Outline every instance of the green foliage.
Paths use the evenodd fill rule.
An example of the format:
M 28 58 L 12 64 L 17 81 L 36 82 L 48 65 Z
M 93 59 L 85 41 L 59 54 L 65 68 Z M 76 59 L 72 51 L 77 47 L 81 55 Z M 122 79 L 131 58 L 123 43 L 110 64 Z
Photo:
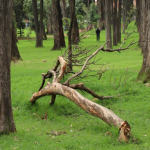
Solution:
M 77 15 L 77 20 L 79 29 L 84 29 L 85 28 L 85 24 L 84 26 L 85 23 L 84 20 L 84 16 L 80 15 Z
M 61 96 L 57 96 L 55 104 L 53 106 L 49 106 L 50 96 L 41 98 L 33 105 L 28 101 L 34 92 L 36 92 L 41 84 L 41 73 L 45 73 L 52 68 L 54 63 L 57 59 L 57 57 L 62 55 L 65 50 L 65 48 L 60 51 L 50 51 L 53 45 L 53 38 L 51 37 L 44 41 L 44 47 L 40 48 L 35 48 L 35 39 L 27 40 L 19 40 L 18 45 L 21 56 L 24 60 L 17 63 L 11 63 L 11 92 L 13 112 L 17 129 L 17 133 L 6 135 L 2 135 L 0 138 L 0 150 L 9 150 L 13 149 L 30 150 L 42 150 L 40 149 L 49 150 L 68 150 L 72 149 L 96 150 L 102 149 L 103 150 L 141 150 L 150 149 L 149 140 L 150 142 L 150 111 L 149 107 L 150 103 L 149 98 L 150 96 L 149 87 L 136 80 L 137 75 L 141 67 L 142 59 L 141 51 L 137 45 L 133 45 L 127 50 L 120 53 L 116 52 L 110 53 L 102 51 L 98 53 L 97 57 L 102 59 L 98 63 L 102 65 L 93 66 L 94 70 L 101 68 L 101 66 L 107 66 L 109 69 L 102 77 L 100 81 L 95 77 L 90 77 L 82 81 L 85 85 L 100 95 L 116 95 L 128 92 L 127 94 L 108 100 L 96 100 L 97 103 L 110 109 L 123 119 L 127 120 L 131 126 L 132 139 L 127 143 L 122 143 L 118 142 L 118 129 L 109 126 L 99 119 L 86 113 L 70 100 Z M 105 30 L 101 32 L 101 36 L 100 43 L 96 42 L 95 32 L 96 31 L 92 30 L 87 33 L 89 37 L 84 39 L 81 43 L 83 47 L 89 47 L 92 45 L 100 44 L 92 50 L 94 51 L 105 42 Z M 128 67 L 127 76 L 133 75 L 129 79 L 126 84 L 122 84 L 116 89 L 110 84 L 110 78 L 112 74 L 112 70 L 117 83 L 119 82 L 121 74 L 125 72 Z M 90 100 L 95 99 L 90 95 L 80 91 L 80 93 Z M 133 23 L 127 27 L 130 27 L 129 33 L 130 32 L 136 29 Z M 65 131 L 67 134 L 55 135 L 51 133 Z M 134 33 L 133 38 L 138 41 L 138 33 Z M 132 39 L 130 39 L 125 42 L 124 48 L 128 45 Z M 41 119 L 44 116 L 47 111 L 47 120 Z M 113 135 L 111 136 L 105 133 L 109 131 Z M 75 70 L 79 70 L 79 66 L 73 69 Z M 42 61 L 46 59 L 46 63 Z M 124 35 L 122 35 L 123 40 Z M 67 36 L 65 40 L 67 41 Z
M 132 5 L 127 13 L 127 16 L 126 21 L 127 25 L 131 23 L 130 22 L 134 21 L 135 20 L 136 12 L 136 8 L 133 6 Z

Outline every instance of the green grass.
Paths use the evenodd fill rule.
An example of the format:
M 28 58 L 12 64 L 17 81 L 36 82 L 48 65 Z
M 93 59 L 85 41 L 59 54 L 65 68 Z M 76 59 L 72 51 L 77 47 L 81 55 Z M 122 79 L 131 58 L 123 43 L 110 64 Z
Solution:
M 115 127 L 110 127 L 98 118 L 92 116 L 82 110 L 75 104 L 66 98 L 61 96 L 57 96 L 55 104 L 53 106 L 49 106 L 50 97 L 49 96 L 41 98 L 33 105 L 29 102 L 29 100 L 33 93 L 37 91 L 41 84 L 41 73 L 44 73 L 51 69 L 58 56 L 60 56 L 65 49 L 54 51 L 50 51 L 53 45 L 53 38 L 48 38 L 48 40 L 44 41 L 44 48 L 35 48 L 35 40 L 19 40 L 18 44 L 19 50 L 23 60 L 16 63 L 11 63 L 11 86 L 12 104 L 15 123 L 17 128 L 17 132 L 6 135 L 0 136 L 0 150 L 9 150 L 13 149 L 30 150 L 34 149 L 39 150 L 78 150 L 82 149 L 87 150 L 137 150 L 150 149 L 149 140 L 150 142 L 150 107 L 149 94 L 150 87 L 147 87 L 136 79 L 142 64 L 142 58 L 141 51 L 136 44 L 129 49 L 120 53 L 116 52 L 112 53 L 102 52 L 98 53 L 98 58 L 102 58 L 99 63 L 107 65 L 109 69 L 102 77 L 99 81 L 96 77 L 85 79 L 79 82 L 84 82 L 86 86 L 90 88 L 100 95 L 115 95 L 128 92 L 128 94 L 108 100 L 103 101 L 99 100 L 95 101 L 99 104 L 111 109 L 113 111 L 121 118 L 128 121 L 131 126 L 132 138 L 135 142 L 131 141 L 128 143 L 122 143 L 118 142 L 118 131 Z M 83 41 L 81 45 L 88 46 L 98 44 L 96 40 L 95 32 L 93 29 L 89 34 L 91 35 Z M 126 73 L 127 67 L 128 69 L 126 76 L 132 75 L 125 84 L 125 76 L 122 76 L 121 84 L 118 87 L 121 74 Z M 105 42 L 105 31 L 101 31 L 100 46 Z M 60 132 L 65 130 L 66 134 L 54 136 L 50 134 L 53 131 Z M 88 99 L 92 100 L 93 96 L 80 92 Z M 45 115 L 47 110 L 48 118 L 46 121 L 40 118 Z M 136 28 L 135 27 L 132 23 L 129 28 L 130 32 Z M 138 34 L 135 33 L 132 35 L 135 40 L 138 40 Z M 108 130 L 113 136 L 105 135 Z M 127 46 L 132 39 L 126 41 L 125 46 Z M 92 66 L 96 69 L 100 68 L 100 66 Z M 42 61 L 46 59 L 46 63 Z M 66 44 L 67 42 L 67 36 L 66 38 Z M 123 40 L 124 35 L 122 35 Z M 110 83 L 110 78 L 112 79 Z

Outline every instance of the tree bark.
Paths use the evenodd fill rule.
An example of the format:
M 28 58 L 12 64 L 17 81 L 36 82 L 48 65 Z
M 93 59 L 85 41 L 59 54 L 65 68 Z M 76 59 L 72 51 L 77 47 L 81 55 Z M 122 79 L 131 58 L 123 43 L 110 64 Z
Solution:
M 65 0 L 61 0 L 61 5 L 63 18 L 67 18 L 67 12 L 66 5 L 66 1 Z M 66 21 L 65 25 L 66 23 L 65 29 L 67 29 L 68 31 L 69 25 L 67 19 Z
M 75 11 L 75 0 L 69 0 L 70 12 L 70 17 L 71 21 L 70 25 L 72 22 L 72 26 L 69 27 L 72 29 L 69 29 L 69 32 L 72 32 L 70 33 L 71 35 L 71 43 L 73 44 L 77 44 L 79 40 L 79 30 L 76 16 Z
M 19 52 L 17 44 L 17 39 L 16 35 L 17 37 L 16 33 L 16 29 L 14 28 L 14 24 L 13 22 L 12 35 L 12 39 L 11 52 L 11 60 L 13 61 L 22 60 L 22 59 Z
M 11 91 L 10 86 L 11 88 L 10 81 L 10 71 L 11 53 L 12 34 L 12 25 L 13 19 L 12 21 L 13 15 L 13 0 L 2 0 L 4 1 L 0 1 L 0 25 L 1 23 L 0 32 L 0 74 L 0 134 L 6 134 L 10 132 L 15 132 L 16 130 L 16 129 L 13 117 L 11 102 Z
M 130 134 L 130 125 L 125 121 L 120 118 L 110 110 L 89 100 L 84 97 L 79 93 L 75 90 L 71 88 L 64 84 L 65 85 L 63 85 L 59 83 L 66 69 L 67 64 L 66 63 L 62 57 L 58 57 L 59 62 L 60 60 L 61 68 L 58 77 L 56 75 L 55 69 L 50 71 L 50 73 L 54 75 L 52 83 L 50 83 L 48 82 L 46 87 L 37 92 L 38 93 L 33 94 L 30 100 L 30 102 L 35 103 L 36 100 L 41 97 L 49 95 L 52 95 L 52 100 L 50 103 L 50 104 L 54 103 L 55 99 L 55 95 L 61 95 L 66 97 L 76 104 L 81 108 L 90 114 L 97 117 L 101 119 L 106 123 L 111 126 L 114 125 L 112 126 L 118 127 L 120 132 L 119 139 L 121 141 L 128 141 Z M 100 49 L 97 50 L 97 51 L 93 53 L 94 54 L 90 56 L 85 63 L 86 64 L 82 67 L 84 68 L 90 58 L 97 54 Z M 70 80 L 76 75 L 83 72 L 80 71 L 80 72 L 72 76 L 72 78 L 69 78 Z M 48 74 L 43 74 L 43 76 L 47 75 Z M 57 63 L 56 66 L 58 67 Z M 102 46 L 101 48 L 103 48 Z M 86 90 L 88 90 L 87 88 Z
M 49 0 L 47 3 L 48 7 L 48 14 L 47 27 L 47 34 L 53 34 L 53 33 L 52 24 L 53 26 L 52 19 L 52 5 L 49 4 Z
M 125 29 L 127 28 L 126 25 L 126 19 L 127 11 L 126 6 L 127 0 L 123 0 L 123 34 L 125 34 Z
M 42 28 L 40 27 L 39 26 L 38 21 L 38 17 L 37 4 L 37 0 L 32 0 L 33 5 L 34 19 L 35 26 L 36 38 L 36 47 L 43 47 L 43 30 L 39 30 Z
M 118 13 L 118 17 L 117 21 L 118 19 L 117 24 L 118 24 L 117 27 L 118 25 L 117 30 L 117 42 L 120 43 L 121 43 L 121 10 L 122 0 L 117 1 L 119 2 L 118 6 L 119 6 Z
M 150 37 L 150 14 L 149 16 L 150 8 L 150 1 L 145 1 L 139 0 L 139 4 L 141 4 L 138 8 L 138 10 L 140 15 L 139 22 L 140 20 L 139 25 L 139 32 L 140 40 L 143 40 L 139 42 L 143 43 L 141 45 L 141 46 L 143 54 L 143 60 L 142 67 L 139 73 L 138 77 L 140 77 L 144 75 L 146 76 L 143 82 L 145 83 L 149 81 L 150 81 L 150 39 L 149 41 Z
M 114 4 L 113 9 L 113 45 L 116 46 L 117 46 L 117 0 L 113 0 Z
M 106 45 L 106 46 L 108 49 L 112 48 L 112 44 L 111 29 L 111 4 L 109 0 L 105 0 L 105 14 L 106 28 L 106 41 L 108 41 L 109 39 L 109 41 Z
M 105 30 L 105 16 L 104 18 L 105 14 L 105 4 L 104 0 L 101 0 L 101 26 L 100 30 Z
M 101 13 L 101 0 L 97 0 L 97 5 L 98 11 L 99 17 Z M 99 28 L 100 30 L 101 28 L 101 18 L 100 16 L 98 20 Z
M 62 48 L 60 47 L 65 47 L 65 41 L 63 29 L 62 18 L 60 6 L 60 0 L 52 0 L 52 9 L 53 21 L 54 27 L 53 25 L 54 37 L 54 45 L 52 49 L 52 50 L 56 50 Z

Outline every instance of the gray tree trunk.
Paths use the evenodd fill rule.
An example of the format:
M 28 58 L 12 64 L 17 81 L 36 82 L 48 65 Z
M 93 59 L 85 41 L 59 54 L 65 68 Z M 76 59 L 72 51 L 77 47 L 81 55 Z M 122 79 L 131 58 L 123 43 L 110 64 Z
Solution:
M 111 41 L 107 43 L 106 46 L 108 49 L 112 48 L 112 44 L 111 29 L 111 4 L 109 0 L 105 0 L 105 14 L 106 28 L 106 41 L 110 40 L 108 41 Z
M 12 32 L 12 25 L 13 19 L 12 21 L 13 15 L 13 0 L 1 0 L 0 3 L 0 27 L 0 51 L 0 134 L 6 134 L 10 132 L 15 132 L 16 130 L 16 129 L 13 117 L 11 102 L 11 91 L 10 86 L 11 88 L 10 81 L 10 70 L 11 54 Z

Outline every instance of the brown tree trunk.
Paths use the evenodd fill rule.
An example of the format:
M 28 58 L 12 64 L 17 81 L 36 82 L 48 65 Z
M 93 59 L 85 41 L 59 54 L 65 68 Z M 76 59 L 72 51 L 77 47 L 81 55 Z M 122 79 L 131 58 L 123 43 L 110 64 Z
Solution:
M 122 0 L 117 1 L 119 2 L 118 6 L 119 5 L 118 13 L 118 17 L 117 21 L 118 19 L 117 24 L 118 24 L 117 27 L 118 25 L 117 30 L 117 42 L 120 43 L 121 43 L 121 10 Z
M 12 25 L 13 19 L 12 21 L 13 15 L 13 0 L 2 0 L 4 1 L 0 1 L 0 26 L 1 24 L 0 33 L 0 75 L 0 134 L 6 134 L 10 132 L 15 132 L 16 130 L 15 124 L 13 118 L 12 108 L 11 103 L 11 91 L 10 86 L 11 88 L 10 81 L 10 71 L 11 53 L 12 34 Z
M 16 33 L 16 29 L 14 29 L 14 25 L 13 24 L 12 35 L 12 39 L 11 52 L 11 60 L 13 61 L 22 60 L 22 59 L 19 52 L 18 47 L 16 43 L 17 43 L 17 39 L 16 35 L 17 37 Z
M 52 20 L 52 6 L 53 5 L 49 4 L 49 0 L 47 3 L 48 7 L 48 14 L 47 27 L 47 34 L 53 34 L 52 23 L 53 25 Z
M 52 50 L 56 50 L 62 48 L 60 47 L 65 47 L 65 41 L 63 29 L 62 18 L 60 6 L 60 0 L 52 0 L 52 9 L 53 21 L 54 27 L 53 25 L 54 37 L 54 45 L 52 49 Z
M 100 17 L 101 11 L 101 0 L 97 0 L 98 13 Z M 101 29 L 101 16 L 98 20 L 99 25 L 99 29 Z
M 113 9 L 113 45 L 116 46 L 117 46 L 117 0 L 113 0 L 114 4 Z
M 100 30 L 105 30 L 105 5 L 104 0 L 101 0 L 101 26 Z
M 125 29 L 127 28 L 126 25 L 126 20 L 127 10 L 126 6 L 127 0 L 123 0 L 123 34 L 125 34 Z
M 69 0 L 70 12 L 70 17 L 72 25 L 72 26 L 71 30 L 69 28 L 69 33 L 71 31 L 71 43 L 77 44 L 79 40 L 79 30 L 76 16 L 75 11 L 75 0 Z
M 139 18 L 139 32 L 140 40 L 143 40 L 139 42 L 143 43 L 141 45 L 141 46 L 143 53 L 143 60 L 142 67 L 139 73 L 138 77 L 140 77 L 144 75 L 146 76 L 143 82 L 145 83 L 149 81 L 150 81 L 150 14 L 149 16 L 150 8 L 150 1 L 146 0 L 148 1 L 139 0 L 139 2 L 140 6 L 138 8 L 137 6 L 140 15 Z
M 36 47 L 43 47 L 43 31 L 41 30 L 40 29 L 38 22 L 38 17 L 37 4 L 37 0 L 32 0 L 33 5 L 34 17 L 35 28 L 36 36 Z
M 105 14 L 106 28 L 106 41 L 108 41 L 109 39 L 109 41 L 106 45 L 106 46 L 108 49 L 112 48 L 112 44 L 111 29 L 111 4 L 109 0 L 105 0 Z
M 66 5 L 66 1 L 65 0 L 61 0 L 61 5 L 63 18 L 67 18 L 67 12 Z M 66 21 L 65 25 L 66 23 L 65 29 L 67 29 L 68 31 L 69 25 L 67 19 Z

